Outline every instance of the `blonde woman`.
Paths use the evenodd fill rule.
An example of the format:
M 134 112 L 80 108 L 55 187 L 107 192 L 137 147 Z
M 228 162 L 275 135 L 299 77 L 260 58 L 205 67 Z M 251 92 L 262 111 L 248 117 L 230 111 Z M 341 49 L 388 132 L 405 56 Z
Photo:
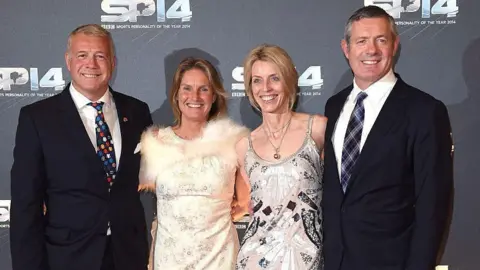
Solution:
M 324 141 L 326 118 L 319 115 L 310 115 L 294 112 L 292 108 L 296 100 L 298 75 L 293 62 L 285 50 L 275 45 L 262 45 L 253 49 L 248 55 L 244 64 L 244 78 L 247 95 L 252 105 L 261 112 L 263 121 L 249 136 L 242 139 L 237 145 L 240 167 L 240 176 L 251 185 L 251 198 L 253 209 L 252 219 L 246 231 L 237 261 L 237 269 L 280 269 L 285 270 L 322 269 L 322 213 L 321 208 L 323 164 L 321 157 Z

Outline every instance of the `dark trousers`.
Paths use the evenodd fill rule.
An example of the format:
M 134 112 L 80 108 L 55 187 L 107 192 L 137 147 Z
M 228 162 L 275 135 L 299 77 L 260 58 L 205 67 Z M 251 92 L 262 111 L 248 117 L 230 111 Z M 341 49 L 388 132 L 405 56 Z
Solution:
M 111 243 L 111 236 L 107 236 L 105 252 L 103 258 L 102 263 L 101 270 L 115 270 L 114 260 L 112 244 Z

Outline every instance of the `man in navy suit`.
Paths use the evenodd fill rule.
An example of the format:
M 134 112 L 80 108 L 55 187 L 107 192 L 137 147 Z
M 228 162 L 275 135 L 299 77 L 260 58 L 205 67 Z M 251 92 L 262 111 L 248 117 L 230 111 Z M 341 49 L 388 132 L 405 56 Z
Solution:
M 14 151 L 14 161 L 11 172 L 11 250 L 13 270 L 135 270 L 146 269 L 148 258 L 147 233 L 143 207 L 137 192 L 140 156 L 135 150 L 144 129 L 153 123 L 147 104 L 129 96 L 114 91 L 108 86 L 115 64 L 113 41 L 109 32 L 97 25 L 82 25 L 69 34 L 65 59 L 72 81 L 60 94 L 24 107 L 20 111 Z M 46 213 L 42 207 L 44 203 L 46 207 Z
M 325 168 L 323 201 L 324 219 L 324 242 L 325 270 L 434 270 L 437 255 L 447 223 L 448 209 L 453 183 L 451 148 L 450 123 L 445 105 L 431 96 L 405 83 L 393 70 L 393 64 L 399 41 L 394 19 L 381 8 L 369 5 L 358 10 L 348 20 L 345 30 L 345 38 L 340 44 L 354 74 L 353 84 L 327 100 L 325 114 L 328 119 L 325 142 Z

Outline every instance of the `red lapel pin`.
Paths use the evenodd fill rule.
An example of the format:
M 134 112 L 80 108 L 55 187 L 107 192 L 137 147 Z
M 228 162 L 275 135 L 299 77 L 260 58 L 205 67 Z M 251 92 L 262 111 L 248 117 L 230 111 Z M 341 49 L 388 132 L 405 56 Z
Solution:
M 123 117 L 123 122 L 127 122 L 128 120 L 128 118 L 127 117 Z

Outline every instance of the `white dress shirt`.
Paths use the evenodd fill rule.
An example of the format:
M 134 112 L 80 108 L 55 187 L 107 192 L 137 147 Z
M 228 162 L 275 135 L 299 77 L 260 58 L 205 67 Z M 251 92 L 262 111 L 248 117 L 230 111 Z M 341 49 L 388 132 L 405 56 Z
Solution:
M 117 165 L 116 167 L 118 170 L 119 164 L 122 144 L 120 128 L 118 116 L 114 100 L 109 90 L 107 90 L 103 96 L 98 101 L 91 101 L 75 89 L 72 83 L 69 89 L 72 98 L 78 111 L 91 142 L 95 153 L 97 152 L 97 147 L 95 127 L 95 119 L 98 111 L 87 103 L 93 102 L 104 102 L 103 109 L 104 116 L 112 137 Z M 108 223 L 107 235 L 111 235 L 110 223 Z M 99 163 L 101 162 L 99 158 Z
M 372 128 L 387 98 L 391 92 L 397 80 L 392 70 L 390 70 L 386 75 L 379 80 L 368 87 L 367 89 L 361 90 L 355 82 L 355 78 L 353 81 L 353 89 L 347 98 L 336 124 L 332 140 L 336 157 L 338 173 L 341 179 L 341 163 L 344 140 L 349 120 L 354 109 L 357 95 L 362 91 L 364 91 L 368 95 L 363 101 L 365 112 L 363 127 L 360 145 L 360 151 L 361 151 L 370 131 Z
M 119 121 L 115 103 L 109 90 L 107 90 L 103 96 L 98 101 L 91 101 L 74 88 L 73 84 L 70 85 L 70 93 L 75 104 L 93 146 L 95 153 L 97 152 L 97 147 L 95 127 L 95 119 L 98 111 L 87 103 L 104 101 L 103 110 L 105 120 L 109 128 L 113 141 L 116 161 L 117 165 L 116 168 L 118 169 L 119 165 L 122 143 Z

